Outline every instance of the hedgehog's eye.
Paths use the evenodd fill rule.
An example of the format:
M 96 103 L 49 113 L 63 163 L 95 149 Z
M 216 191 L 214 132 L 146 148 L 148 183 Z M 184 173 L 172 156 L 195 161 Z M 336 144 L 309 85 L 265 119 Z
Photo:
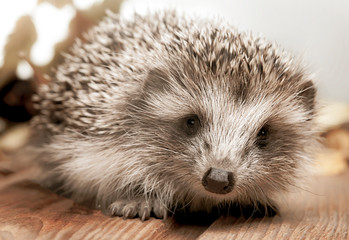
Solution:
M 257 143 L 259 147 L 265 147 L 267 145 L 267 141 L 269 137 L 269 128 L 266 124 L 265 126 L 263 126 L 260 130 L 257 135 Z
M 184 128 L 185 132 L 189 135 L 195 135 L 198 130 L 200 126 L 200 122 L 198 116 L 194 115 L 192 116 L 191 116 L 184 118 Z
M 269 133 L 269 129 L 265 126 L 263 126 L 260 130 L 258 134 L 258 136 L 260 139 L 264 139 L 267 138 L 267 137 Z

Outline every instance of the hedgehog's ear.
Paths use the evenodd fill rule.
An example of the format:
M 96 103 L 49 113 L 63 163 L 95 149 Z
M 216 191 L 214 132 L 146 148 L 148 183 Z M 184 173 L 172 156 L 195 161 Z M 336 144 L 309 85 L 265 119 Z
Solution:
M 314 111 L 315 105 L 316 89 L 313 82 L 309 80 L 303 84 L 300 85 L 299 89 L 298 96 L 303 103 L 307 111 L 309 111 L 311 120 L 313 116 L 315 111 L 315 109 Z
M 153 68 L 148 72 L 143 88 L 143 93 L 146 94 L 150 92 L 151 93 L 161 92 L 166 89 L 166 86 L 168 86 L 168 75 L 163 71 L 157 68 Z

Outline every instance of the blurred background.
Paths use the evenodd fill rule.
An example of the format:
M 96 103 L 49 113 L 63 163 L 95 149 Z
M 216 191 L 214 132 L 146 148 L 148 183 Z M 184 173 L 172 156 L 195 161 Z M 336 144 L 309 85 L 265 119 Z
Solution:
M 131 18 L 134 12 L 143 14 L 156 10 L 172 8 L 191 14 L 212 17 L 218 17 L 235 25 L 238 29 L 253 32 L 278 43 L 284 48 L 300 58 L 303 62 L 314 75 L 314 79 L 319 89 L 320 113 L 317 119 L 325 144 L 328 148 L 319 156 L 319 169 L 324 172 L 331 173 L 338 173 L 348 166 L 349 150 L 349 0 L 334 0 L 330 1 L 322 0 L 287 0 L 281 1 L 271 0 L 142 0 L 12 0 L 10 1 L 0 1 L 0 150 L 6 151 L 15 149 L 22 145 L 28 133 L 26 122 L 36 113 L 31 105 L 31 97 L 35 90 L 36 84 L 45 81 L 45 74 L 50 74 L 51 69 L 58 65 L 62 60 L 60 53 L 68 50 L 76 37 L 82 37 L 82 33 L 94 25 L 105 16 L 105 9 L 120 13 L 124 17 Z

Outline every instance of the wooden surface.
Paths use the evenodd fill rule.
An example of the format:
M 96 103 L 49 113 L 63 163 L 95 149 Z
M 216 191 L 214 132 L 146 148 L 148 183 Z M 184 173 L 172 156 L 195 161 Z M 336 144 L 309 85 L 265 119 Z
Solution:
M 216 239 L 306 239 L 349 239 L 348 231 L 349 219 L 349 171 L 339 176 L 324 177 L 315 177 L 311 186 L 299 193 L 293 193 L 285 198 L 281 207 L 281 215 L 271 218 L 246 220 L 241 218 L 227 217 L 221 217 L 208 226 L 203 226 L 179 224 L 171 218 L 164 221 L 153 219 L 143 222 L 137 219 L 131 220 L 124 220 L 120 218 L 110 218 L 103 215 L 98 210 L 93 210 L 74 204 L 71 200 L 60 197 L 30 182 L 12 185 L 0 191 L 0 240 L 17 239 L 158 239 L 205 239 L 209 240 Z M 11 177 L 10 173 L 1 173 L 0 178 L 0 183 Z

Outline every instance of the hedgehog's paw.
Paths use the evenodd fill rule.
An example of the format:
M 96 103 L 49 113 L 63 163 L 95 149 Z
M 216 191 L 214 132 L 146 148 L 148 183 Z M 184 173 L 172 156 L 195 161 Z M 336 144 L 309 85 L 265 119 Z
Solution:
M 164 205 L 160 201 L 156 200 L 128 200 L 117 200 L 112 203 L 108 208 L 110 215 L 122 217 L 125 219 L 130 218 L 134 218 L 137 216 L 143 221 L 149 219 L 153 212 L 155 218 L 166 219 L 168 215 L 168 211 Z
M 166 219 L 168 215 L 168 211 L 166 207 L 158 200 L 152 199 L 154 200 L 146 200 L 140 201 L 138 214 L 139 218 L 143 221 L 149 219 L 151 215 L 153 215 L 157 218 L 162 219 Z
M 130 218 L 135 218 L 139 210 L 139 202 L 134 200 L 118 200 L 116 201 L 115 201 L 110 205 L 108 210 L 109 210 L 111 215 L 122 217 L 125 219 Z
M 153 212 L 156 217 L 157 218 L 166 220 L 168 216 L 168 210 L 164 204 L 160 201 L 159 200 L 155 200 L 151 202 L 153 203 L 152 209 L 153 207 Z

